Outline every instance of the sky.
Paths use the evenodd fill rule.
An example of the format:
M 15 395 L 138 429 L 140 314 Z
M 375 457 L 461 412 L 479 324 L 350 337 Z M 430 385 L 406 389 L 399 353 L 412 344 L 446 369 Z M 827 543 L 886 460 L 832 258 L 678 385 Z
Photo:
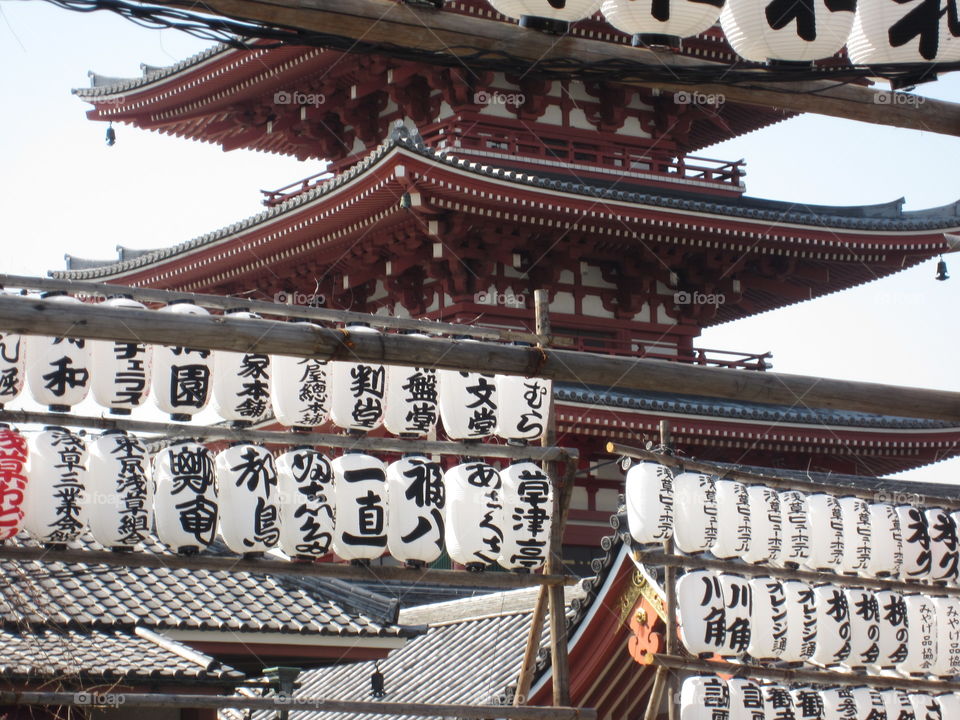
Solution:
M 39 276 L 64 267 L 63 253 L 103 259 L 115 258 L 117 244 L 137 248 L 167 247 L 258 213 L 262 189 L 274 189 L 322 170 L 322 164 L 244 151 L 224 152 L 217 147 L 123 126 L 116 127 L 117 145 L 105 146 L 106 124 L 85 119 L 87 105 L 72 95 L 70 89 L 89 86 L 88 69 L 112 77 L 140 76 L 140 64 L 169 65 L 211 45 L 178 32 L 144 29 L 107 12 L 81 14 L 60 9 L 39 0 L 0 0 L 0 207 L 0 245 L 6 252 L 2 272 Z M 774 371 L 960 391 L 958 319 L 954 309 L 960 306 L 960 258 L 945 258 L 957 278 L 935 282 L 936 261 L 844 292 L 708 330 L 697 343 L 698 347 L 751 352 L 772 351 Z M 846 205 L 881 203 L 904 197 L 907 210 L 934 207 L 960 201 L 960 138 L 808 115 L 700 151 L 699 156 L 728 160 L 746 159 L 748 195 L 800 203 Z M 902 478 L 953 483 L 960 478 L 960 459 L 897 475 Z M 925 96 L 960 102 L 960 73 L 917 88 Z

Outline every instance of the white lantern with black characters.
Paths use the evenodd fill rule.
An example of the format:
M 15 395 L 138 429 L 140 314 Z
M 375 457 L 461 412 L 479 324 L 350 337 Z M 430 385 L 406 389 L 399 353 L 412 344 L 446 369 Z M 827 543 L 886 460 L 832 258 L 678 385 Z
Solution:
M 747 652 L 752 632 L 751 622 L 752 616 L 752 594 L 749 580 L 738 575 L 723 573 L 720 577 L 720 584 L 723 595 L 725 622 L 725 635 L 721 654 L 727 657 L 740 656 Z
M 903 595 L 899 592 L 887 590 L 875 591 L 879 614 L 878 659 L 874 666 L 880 668 L 891 668 L 902 662 L 907 656 L 908 649 L 909 629 L 907 623 L 907 609 Z
M 852 694 L 854 698 L 857 712 L 857 720 L 881 720 L 886 713 L 884 698 L 880 690 L 874 688 L 864 687 L 853 688 Z
M 825 584 L 814 587 L 817 619 L 817 640 L 815 650 L 809 662 L 826 667 L 846 661 L 849 656 L 851 648 L 850 633 L 850 619 L 847 598 L 842 587 L 830 584 Z
M 491 436 L 496 426 L 499 403 L 495 375 L 483 373 L 448 370 L 438 371 L 440 393 L 439 408 L 444 430 L 448 438 L 454 440 L 479 439 Z
M 323 454 L 311 447 L 295 447 L 276 457 L 275 466 L 278 478 L 280 549 L 290 557 L 306 559 L 316 559 L 328 556 L 332 550 L 332 541 L 335 528 L 335 514 L 333 476 L 331 464 Z
M 441 556 L 444 534 L 444 515 L 446 499 L 442 468 L 440 464 L 423 455 L 408 455 L 390 464 L 386 470 L 388 518 L 388 551 L 394 558 L 411 566 L 422 566 L 433 562 Z
M 157 453 L 154 459 L 154 479 L 155 483 L 154 512 L 157 534 L 160 541 L 178 553 L 194 553 L 210 545 L 216 537 L 219 506 L 217 499 L 213 456 L 209 449 L 198 443 L 186 440 L 177 442 Z
M 798 491 L 789 490 L 780 493 L 780 501 L 783 526 L 783 551 L 774 564 L 779 566 L 795 568 L 805 564 L 809 557 L 810 550 L 811 534 L 806 493 Z
M 676 585 L 677 611 L 680 638 L 688 652 L 695 656 L 711 655 L 725 651 L 727 626 L 723 590 L 721 586 L 719 573 L 702 570 L 694 570 L 685 574 L 679 578 Z
M 26 437 L 4 424 L 0 424 L 0 541 L 14 537 L 21 530 L 23 525 L 25 496 L 28 479 L 27 470 L 29 447 Z
M 749 496 L 745 485 L 734 480 L 720 479 L 715 482 L 717 513 L 717 532 L 716 539 L 710 549 L 711 553 L 718 558 L 726 559 L 744 555 L 750 551 L 753 538 Z
M 951 720 L 954 718 L 960 718 L 960 692 L 940 694 L 937 698 L 943 720 Z
M 275 419 L 284 426 L 309 429 L 321 425 L 327 421 L 330 410 L 329 366 L 326 361 L 309 357 L 304 358 L 273 354 L 270 358 L 271 376 L 271 402 Z M 319 327 L 310 323 L 310 327 Z
M 207 406 L 211 392 L 211 377 L 213 366 L 212 351 L 181 346 L 154 345 L 152 349 L 153 362 L 151 392 L 154 402 L 162 412 L 170 414 L 174 420 L 185 421 L 201 411 Z M 206 309 L 185 301 L 172 303 L 156 311 L 188 316 L 209 316 Z
M 845 663 L 848 667 L 857 668 L 876 665 L 879 659 L 880 647 L 880 607 L 874 591 L 869 589 L 848 587 L 844 591 L 846 596 L 850 627 L 850 652 Z
M 929 508 L 925 512 L 930 540 L 931 566 L 930 579 L 935 582 L 954 583 L 958 580 L 958 559 L 960 559 L 960 543 L 958 543 L 958 528 L 951 513 L 941 508 Z
M 147 540 L 153 525 L 153 485 L 150 455 L 143 440 L 120 430 L 109 430 L 89 444 L 88 471 L 88 525 L 95 540 L 106 548 L 130 548 Z
M 903 580 L 909 580 L 925 579 L 930 577 L 932 568 L 929 528 L 927 517 L 923 509 L 912 505 L 902 505 L 897 508 L 903 542 L 903 550 L 904 560 L 901 573 Z
M 780 685 L 766 684 L 761 686 L 763 693 L 766 717 L 772 720 L 782 720 L 786 718 L 791 720 L 795 720 L 796 716 L 796 711 L 794 701 L 789 689 Z
M 520 20 L 521 26 L 555 31 L 563 30 L 562 26 L 543 21 L 558 21 L 562 23 L 569 23 L 591 16 L 599 10 L 602 0 L 488 0 L 491 6 L 504 16 Z
M 718 523 L 716 493 L 714 478 L 707 474 L 692 472 L 683 472 L 675 476 L 674 483 L 675 509 L 674 539 L 677 548 L 686 553 L 695 553 L 708 550 L 716 541 L 718 533 Z
M 245 426 L 259 422 L 266 417 L 271 406 L 270 394 L 271 378 L 270 356 L 262 353 L 243 353 L 219 350 L 214 352 L 213 369 L 213 402 L 215 410 L 220 417 L 231 422 L 236 426 Z M 259 319 L 257 314 L 241 310 L 228 310 L 225 316 L 230 319 Z
M 621 31 L 634 37 L 633 44 L 675 44 L 679 38 L 691 37 L 706 31 L 717 22 L 724 0 L 604 0 L 600 10 L 609 24 Z
M 90 341 L 81 338 L 28 336 L 25 351 L 30 360 L 26 367 L 26 378 L 32 397 L 37 403 L 47 406 L 53 411 L 65 412 L 85 399 L 90 389 L 92 364 Z M 46 294 L 45 298 L 51 303 L 80 305 L 81 301 L 73 297 L 62 294 Z
M 467 461 L 447 470 L 443 476 L 446 494 L 445 542 L 447 553 L 453 561 L 472 569 L 479 569 L 496 562 L 500 554 L 504 538 L 504 521 L 501 494 L 502 479 L 496 468 L 480 461 Z
M 870 510 L 873 545 L 873 550 L 868 567 L 868 575 L 872 577 L 882 577 L 899 578 L 903 563 L 903 542 L 900 525 L 900 516 L 892 505 L 885 503 L 871 503 Z
M 680 720 L 713 720 L 719 716 L 727 717 L 729 709 L 729 692 L 725 681 L 715 676 L 690 676 L 683 681 L 680 692 Z
M 395 435 L 410 437 L 423 437 L 430 433 L 436 426 L 439 415 L 438 404 L 438 375 L 436 369 L 425 367 L 390 366 L 386 377 L 386 406 L 384 416 L 384 425 L 387 431 Z M 411 334 L 412 337 L 428 337 L 420 334 Z
M 914 715 L 909 693 L 903 690 L 896 689 L 882 691 L 888 720 L 917 720 Z
M 810 0 L 801 3 L 787 0 L 727 0 L 720 15 L 720 22 L 727 39 L 735 52 L 745 59 L 758 62 L 773 60 L 808 62 L 833 56 L 843 48 L 854 21 L 855 0 Z
M 634 541 L 641 544 L 661 543 L 673 537 L 674 511 L 674 499 L 673 474 L 669 468 L 656 462 L 643 461 L 634 463 L 627 472 L 625 483 L 625 501 L 629 530 Z
M 942 677 L 955 677 L 960 675 L 960 598 L 954 597 L 933 597 L 933 601 L 937 622 L 937 659 L 932 670 L 932 674 Z
M 794 704 L 794 716 L 795 720 L 825 720 L 825 711 L 821 694 L 817 691 L 809 688 L 800 687 L 791 690 L 791 694 Z
M 803 582 L 789 580 L 782 583 L 787 615 L 787 632 L 783 650 L 780 656 L 781 661 L 794 663 L 808 661 L 815 651 L 818 631 L 816 600 L 813 587 Z
M 854 497 L 843 497 L 838 500 L 840 505 L 843 528 L 844 547 L 843 552 L 843 559 L 840 568 L 842 572 L 852 574 L 867 575 L 872 554 L 872 527 L 868 503 L 860 498 Z
M 849 687 L 840 687 L 833 689 L 820 691 L 823 703 L 825 717 L 831 720 L 859 720 L 858 709 L 853 689 Z
M 223 541 L 230 550 L 238 554 L 262 553 L 276 546 L 280 536 L 278 496 L 278 478 L 273 456 L 265 447 L 240 442 L 235 444 L 218 454 L 215 462 L 218 500 L 220 505 L 219 530 Z
M 339 427 L 351 431 L 363 433 L 379 428 L 383 421 L 387 368 L 381 364 L 341 361 L 333 361 L 328 364 L 328 373 L 332 395 L 330 409 L 330 420 Z M 378 330 L 362 325 L 350 325 L 343 331 L 348 334 L 378 334 Z
M 743 560 L 750 563 L 771 562 L 778 560 L 783 552 L 783 527 L 779 493 L 773 489 L 762 485 L 753 485 L 748 488 L 748 496 L 753 534 L 753 540 L 748 550 L 741 555 Z
M 955 0 L 859 0 L 855 17 L 847 42 L 847 52 L 853 64 L 917 63 L 949 62 L 960 59 L 960 14 Z
M 508 440 L 532 440 L 540 437 L 549 423 L 552 403 L 552 381 L 548 379 L 517 376 L 497 375 L 495 380 L 497 397 L 499 398 L 495 435 Z
M 0 331 L 0 407 L 16 399 L 22 391 L 24 383 L 26 339 L 19 335 Z
M 939 705 L 932 695 L 925 693 L 911 693 L 909 697 L 914 716 L 916 720 L 947 720 L 942 717 Z
M 533 571 L 539 569 L 546 561 L 549 550 L 549 541 L 553 516 L 553 489 L 550 479 L 540 466 L 530 461 L 522 461 L 511 464 L 500 473 L 502 483 L 503 527 L 504 536 L 498 561 L 505 569 Z
M 362 561 L 378 558 L 386 552 L 388 531 L 386 465 L 375 457 L 357 452 L 348 452 L 332 461 L 336 515 L 333 550 L 341 559 Z
M 926 595 L 910 594 L 903 597 L 906 610 L 906 622 L 908 630 L 907 650 L 906 655 L 897 667 L 900 672 L 907 674 L 930 674 L 938 660 L 937 639 L 938 634 L 936 608 L 932 599 Z
M 749 581 L 752 603 L 750 643 L 747 650 L 748 654 L 754 659 L 779 659 L 786 650 L 790 617 L 788 610 L 786 596 L 783 582 L 776 578 L 757 577 Z
M 92 390 L 95 401 L 115 415 L 126 415 L 144 404 L 150 389 L 152 363 L 152 351 L 146 344 L 139 342 L 99 341 L 91 341 L 93 367 Z M 102 304 L 106 307 L 137 310 L 145 310 L 147 306 L 128 297 L 111 297 Z
M 81 437 L 62 427 L 48 427 L 29 440 L 26 490 L 23 503 L 24 517 L 23 527 L 34 538 L 45 543 L 60 544 L 69 542 L 79 536 L 85 526 L 87 507 L 86 495 L 88 454 L 85 441 Z
M 840 504 L 834 496 L 822 493 L 808 495 L 808 516 L 810 523 L 810 553 L 805 565 L 812 570 L 832 572 L 839 572 L 842 564 L 844 551 L 844 537 L 842 515 Z
M 753 680 L 738 678 L 732 678 L 727 681 L 730 701 L 730 720 L 764 720 L 768 717 L 762 688 L 759 683 Z

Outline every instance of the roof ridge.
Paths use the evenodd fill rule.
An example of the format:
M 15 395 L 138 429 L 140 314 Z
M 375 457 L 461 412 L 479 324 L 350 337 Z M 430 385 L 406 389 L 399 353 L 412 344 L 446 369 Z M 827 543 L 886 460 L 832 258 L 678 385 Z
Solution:
M 161 648 L 179 656 L 202 667 L 204 671 L 212 671 L 223 667 L 223 663 L 218 660 L 143 626 L 135 625 L 133 629 L 134 634 L 152 642 Z

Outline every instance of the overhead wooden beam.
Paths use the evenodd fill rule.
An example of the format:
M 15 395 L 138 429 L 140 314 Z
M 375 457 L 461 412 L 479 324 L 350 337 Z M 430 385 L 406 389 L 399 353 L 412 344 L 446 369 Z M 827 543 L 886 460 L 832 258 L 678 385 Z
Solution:
M 833 80 L 776 83 L 760 81 L 725 83 L 722 78 L 727 65 L 665 52 L 638 48 L 568 35 L 561 37 L 547 35 L 509 23 L 430 9 L 389 0 L 276 0 L 267 4 L 253 0 L 209 0 L 201 4 L 179 0 L 160 0 L 154 4 L 188 8 L 192 11 L 320 32 L 360 42 L 413 48 L 440 56 L 462 58 L 480 51 L 503 52 L 530 64 L 528 68 L 516 67 L 518 73 L 536 68 L 537 63 L 573 57 L 588 63 L 621 59 L 662 71 L 664 67 L 717 67 L 717 80 L 711 84 L 695 84 L 659 79 L 629 81 L 625 84 L 677 91 L 694 89 L 709 94 L 722 94 L 726 101 L 764 107 L 774 107 L 793 112 L 809 112 L 853 120 L 951 135 L 960 135 L 960 104 L 925 98 L 922 103 L 891 103 L 889 93 L 855 85 L 839 85 Z
M 118 309 L 81 304 L 69 305 L 48 300 L 0 296 L 0 329 L 17 334 L 79 337 L 178 346 L 189 340 L 190 347 L 338 360 L 360 360 L 407 366 L 429 366 L 435 368 L 543 377 L 580 385 L 664 392 L 797 407 L 824 408 L 949 421 L 960 427 L 960 393 L 918 388 L 786 374 L 694 366 L 676 362 L 571 351 L 394 334 L 350 333 L 346 331 L 270 320 L 241 319 L 228 316 L 186 316 L 147 310 Z

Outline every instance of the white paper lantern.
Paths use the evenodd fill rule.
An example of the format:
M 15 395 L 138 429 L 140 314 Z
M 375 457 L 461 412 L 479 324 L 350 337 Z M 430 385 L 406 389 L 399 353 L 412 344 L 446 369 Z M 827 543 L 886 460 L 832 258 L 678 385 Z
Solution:
M 718 523 L 715 481 L 710 475 L 692 472 L 683 472 L 675 476 L 674 483 L 675 507 L 674 539 L 677 548 L 686 553 L 694 553 L 708 550 L 716 541 L 718 533 Z
M 752 658 L 761 659 L 779 659 L 785 651 L 787 643 L 789 618 L 784 584 L 780 579 L 756 577 L 749 581 L 752 601 L 751 627 L 750 642 L 747 651 Z
M 909 693 L 903 690 L 895 689 L 882 691 L 884 701 L 888 720 L 917 720 L 915 719 Z
M 0 541 L 8 539 L 16 535 L 23 527 L 25 493 L 28 480 L 27 467 L 29 452 L 27 440 L 19 433 L 4 424 L 0 424 Z
M 867 574 L 872 577 L 886 577 L 895 578 L 899 577 L 903 563 L 903 541 L 901 532 L 899 515 L 894 507 L 886 503 L 874 503 L 870 505 L 871 524 L 873 531 L 872 536 L 874 549 L 871 556 Z
M 880 608 L 874 591 L 862 588 L 846 588 L 845 592 L 850 620 L 850 652 L 845 664 L 854 668 L 876 665 L 879 659 L 880 647 Z
M 907 656 L 909 632 L 907 624 L 907 611 L 903 595 L 894 591 L 883 590 L 875 592 L 879 610 L 879 621 L 878 656 L 877 667 L 886 668 L 893 667 L 903 661 Z
M 277 472 L 272 454 L 265 447 L 244 443 L 237 443 L 218 454 L 215 462 L 218 500 L 220 506 L 219 531 L 225 545 L 233 552 L 240 554 L 261 553 L 276 546 L 280 536 Z
M 727 681 L 730 703 L 730 711 L 729 716 L 730 720 L 764 720 L 769 717 L 766 711 L 766 706 L 763 695 L 763 691 L 759 683 L 753 680 L 738 678 L 732 678 Z
M 717 513 L 717 532 L 716 539 L 710 549 L 714 556 L 724 559 L 745 555 L 750 551 L 753 537 L 751 521 L 751 509 L 747 489 L 745 485 L 737 481 L 722 479 L 715 482 Z
M 5 404 L 14 400 L 21 394 L 24 383 L 25 353 L 27 343 L 25 338 L 15 334 L 0 332 L 0 409 Z
M 511 570 L 522 569 L 533 571 L 543 566 L 547 558 L 553 514 L 553 490 L 551 480 L 538 464 L 528 461 L 511 463 L 500 473 L 502 484 L 503 526 L 504 537 L 498 561 L 501 566 Z
M 841 568 L 842 572 L 852 574 L 867 575 L 872 554 L 872 541 L 871 520 L 868 503 L 860 498 L 854 497 L 843 497 L 838 500 L 840 505 L 843 527 L 844 547 Z
M 810 523 L 810 553 L 806 563 L 807 567 L 813 570 L 831 572 L 839 572 L 842 564 L 844 552 L 844 538 L 841 506 L 834 496 L 823 493 L 808 495 L 808 516 Z
M 64 428 L 49 426 L 29 440 L 26 492 L 23 503 L 24 517 L 23 527 L 36 539 L 42 542 L 60 544 L 74 540 L 83 530 L 86 520 L 87 450 L 84 439 Z
M 499 400 L 495 432 L 499 437 L 509 440 L 532 440 L 540 437 L 549 423 L 552 403 L 552 381 L 548 379 L 517 376 L 497 375 L 495 380 L 497 396 Z
M 951 513 L 941 508 L 932 508 L 925 511 L 930 539 L 931 564 L 930 579 L 936 582 L 946 582 L 955 583 L 958 578 L 958 559 L 960 559 L 960 547 L 958 547 L 958 535 L 957 526 Z
M 434 368 L 417 367 L 390 366 L 387 373 L 386 386 L 386 406 L 384 416 L 384 425 L 389 433 L 410 437 L 424 437 L 436 427 L 439 415 L 438 374 Z M 427 337 L 422 335 L 413 335 L 417 337 Z
M 809 660 L 815 652 L 818 632 L 816 598 L 813 587 L 800 581 L 786 581 L 782 583 L 787 615 L 787 632 L 783 650 L 780 656 L 781 661 L 795 663 Z M 755 595 L 754 602 L 758 601 L 759 596 Z
M 936 697 L 941 713 L 943 720 L 953 720 L 953 718 L 960 718 L 960 692 L 940 694 Z
M 848 686 L 834 689 L 820 691 L 824 707 L 824 716 L 830 720 L 859 720 L 857 703 L 854 694 L 854 690 Z
M 134 409 L 143 405 L 148 395 L 151 380 L 152 352 L 148 346 L 139 342 L 115 342 L 99 340 L 90 342 L 94 370 L 92 381 L 93 397 L 99 405 L 118 415 L 127 415 Z M 127 297 L 114 297 L 105 301 L 102 306 L 112 308 L 146 310 L 145 305 Z
M 933 675 L 946 678 L 953 677 L 960 675 L 960 599 L 953 597 L 932 597 L 937 621 L 937 659 L 932 671 Z
M 751 485 L 748 490 L 753 539 L 749 550 L 741 556 L 744 561 L 752 563 L 769 562 L 779 559 L 783 551 L 783 527 L 779 496 L 777 491 L 762 485 Z
M 853 697 L 855 701 L 857 720 L 882 720 L 886 714 L 885 701 L 882 692 L 878 689 L 866 687 L 859 687 L 852 690 Z
M 911 505 L 902 505 L 897 507 L 903 542 L 904 561 L 901 573 L 904 580 L 913 580 L 930 578 L 932 566 L 930 547 L 929 527 L 925 512 L 921 508 Z
M 708 0 L 704 2 L 696 2 L 692 0 L 604 0 L 601 11 L 608 23 L 622 32 L 639 37 L 635 39 L 637 44 L 647 41 L 643 36 L 653 36 L 681 38 L 697 35 L 711 28 L 718 20 L 724 0 Z
M 525 17 L 542 18 L 567 22 L 571 22 L 591 16 L 598 11 L 602 0 L 489 0 L 490 5 L 498 12 L 510 18 L 521 19 Z
M 761 686 L 763 694 L 765 709 L 765 716 L 771 720 L 782 720 L 786 718 L 795 720 L 795 705 L 790 691 L 784 686 L 772 684 L 765 684 Z
M 819 692 L 810 688 L 800 687 L 791 690 L 791 694 L 794 704 L 794 716 L 795 720 L 824 720 L 825 718 L 823 703 L 823 698 Z
M 720 584 L 723 595 L 726 629 L 722 655 L 729 657 L 739 656 L 747 652 L 752 634 L 751 620 L 752 616 L 752 594 L 749 580 L 741 576 L 724 573 L 720 575 Z
M 729 694 L 726 682 L 715 676 L 690 676 L 683 681 L 680 692 L 680 720 L 714 720 L 718 715 L 714 712 L 729 710 Z M 727 717 L 727 713 L 722 713 L 723 717 Z
M 780 500 L 783 525 L 783 537 L 784 549 L 775 565 L 795 568 L 805 564 L 809 556 L 810 548 L 810 524 L 808 514 L 807 495 L 801 492 L 789 490 L 780 493 Z
M 331 464 L 323 454 L 309 447 L 296 447 L 276 457 L 275 464 L 278 480 L 280 527 L 279 545 L 282 551 L 291 557 L 309 559 L 322 558 L 330 554 L 335 524 L 334 486 Z
M 801 61 L 806 62 L 833 56 L 843 48 L 854 21 L 855 0 L 812 0 L 808 2 L 753 0 L 727 0 L 720 15 L 720 22 L 730 46 L 743 58 L 758 62 L 770 60 Z
M 724 652 L 726 645 L 727 626 L 723 592 L 719 574 L 711 571 L 696 570 L 686 573 L 677 580 L 676 589 L 679 636 L 685 648 L 694 656 L 709 655 Z
M 331 461 L 334 478 L 334 493 L 336 504 L 336 517 L 333 550 L 341 559 L 361 561 L 378 558 L 385 552 L 387 544 L 387 504 L 386 465 L 377 458 L 359 452 L 350 452 Z
M 912 594 L 904 596 L 908 631 L 908 636 L 906 657 L 897 667 L 900 672 L 907 674 L 930 674 L 937 662 L 937 638 L 938 634 L 936 608 L 931 598 L 923 595 Z
M 851 630 L 848 603 L 843 588 L 829 583 L 814 588 L 817 619 L 817 637 L 816 648 L 810 660 L 814 664 L 828 666 L 844 662 L 848 657 L 851 649 L 850 634 Z
M 439 370 L 438 374 L 440 395 L 439 400 L 439 408 L 444 430 L 448 438 L 454 440 L 486 438 L 492 435 L 496 425 L 499 402 L 496 386 L 496 377 L 492 374 L 446 370 Z
M 152 349 L 153 362 L 151 392 L 154 402 L 161 411 L 170 414 L 174 420 L 186 421 L 206 407 L 210 397 L 213 360 L 211 350 L 195 349 L 184 346 L 172 346 L 154 345 Z M 206 316 L 210 314 L 203 308 L 187 302 L 175 302 L 156 311 L 181 315 Z
M 273 354 L 270 358 L 271 372 L 271 402 L 276 421 L 285 426 L 308 429 L 321 425 L 327 420 L 330 409 L 329 367 L 326 361 L 315 358 L 304 358 Z M 307 323 L 311 327 L 318 328 L 319 326 Z
M 328 376 L 332 393 L 330 409 L 330 420 L 340 428 L 361 433 L 376 429 L 382 424 L 383 420 L 387 368 L 380 364 L 340 361 L 333 361 L 328 364 Z M 343 332 L 359 334 L 378 334 L 378 330 L 360 325 L 349 325 Z
M 388 551 L 395 559 L 413 566 L 421 566 L 436 561 L 441 556 L 444 534 L 444 513 L 446 502 L 442 466 L 425 456 L 410 455 L 390 464 L 386 470 L 387 490 L 387 504 L 389 509 L 388 530 Z
M 499 472 L 491 465 L 478 461 L 469 461 L 450 468 L 443 474 L 446 493 L 445 543 L 448 554 L 453 561 L 472 569 L 478 569 L 494 563 L 499 557 L 504 537 L 504 521 L 501 494 L 502 481 Z
M 179 441 L 159 452 L 154 459 L 155 492 L 154 497 L 154 516 L 159 540 L 177 552 L 186 553 L 196 552 L 212 543 L 216 535 L 219 505 L 217 499 L 213 455 L 204 445 L 190 441 Z
M 630 532 L 634 541 L 641 544 L 661 543 L 673 537 L 674 509 L 674 498 L 673 475 L 669 468 L 658 463 L 645 461 L 632 464 L 627 473 L 625 483 L 625 504 Z
M 130 548 L 147 540 L 153 526 L 153 485 L 150 456 L 142 440 L 121 430 L 109 430 L 89 444 L 87 487 L 88 523 L 92 535 L 97 542 L 107 548 Z
M 215 351 L 213 362 L 213 396 L 215 412 L 224 419 L 243 426 L 257 423 L 266 417 L 271 406 L 270 393 L 271 373 L 270 356 L 260 353 L 243 353 L 224 351 Z M 258 319 L 259 315 L 244 311 L 228 311 L 225 317 L 232 319 Z
M 942 717 L 939 705 L 936 700 L 932 695 L 925 693 L 910 693 L 910 701 L 914 714 L 915 720 L 942 720 Z
M 856 14 L 847 42 L 847 49 L 851 62 L 856 64 L 915 63 L 950 62 L 960 59 L 960 25 L 957 21 L 956 5 L 949 3 L 944 7 L 939 1 L 909 0 L 900 3 L 895 0 L 859 0 Z
M 30 360 L 26 367 L 26 377 L 32 397 L 39 404 L 49 406 L 52 410 L 65 412 L 86 398 L 91 384 L 92 365 L 90 341 L 80 338 L 28 336 L 25 351 Z M 46 300 L 51 303 L 80 305 L 81 301 L 68 295 L 49 295 Z

